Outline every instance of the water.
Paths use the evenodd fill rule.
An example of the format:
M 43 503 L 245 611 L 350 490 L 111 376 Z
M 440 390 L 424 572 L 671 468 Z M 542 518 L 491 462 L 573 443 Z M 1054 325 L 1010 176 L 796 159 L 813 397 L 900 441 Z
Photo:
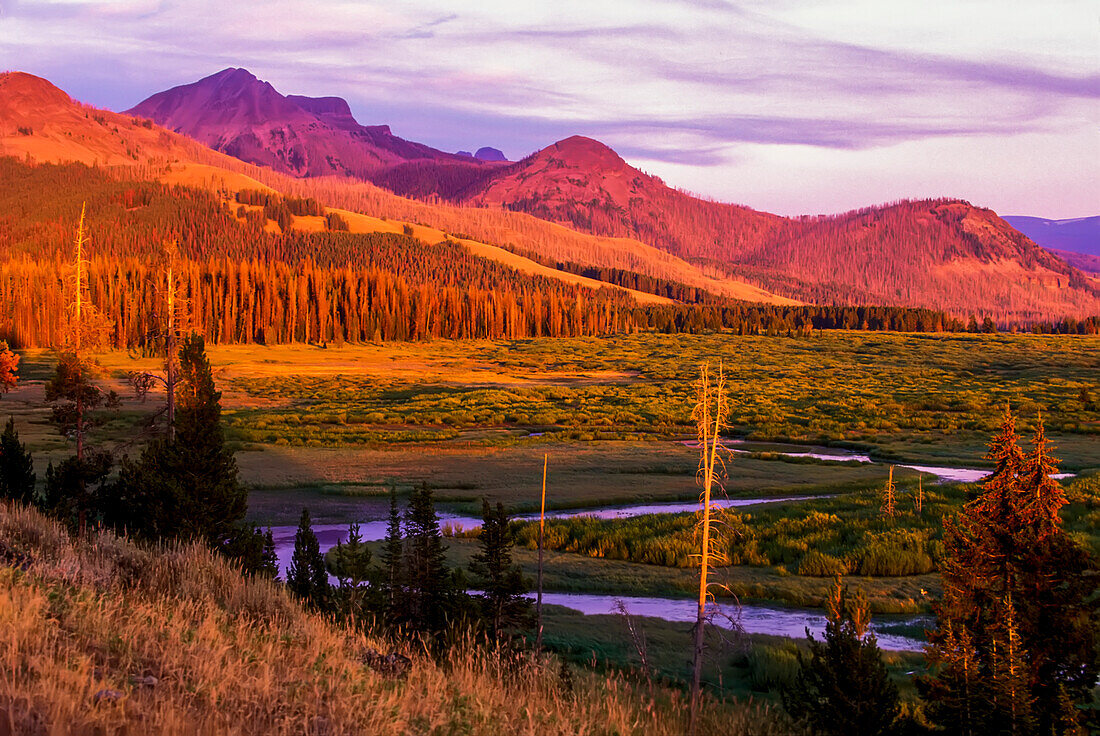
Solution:
M 569 518 L 587 516 L 603 519 L 620 519 L 647 514 L 670 514 L 696 511 L 700 507 L 697 501 L 685 502 L 655 503 L 612 507 L 604 507 L 546 512 L 547 518 Z M 285 574 L 292 556 L 296 526 L 276 526 L 271 528 L 281 571 Z M 348 523 L 336 524 L 315 524 L 312 528 L 319 541 L 320 549 L 324 552 L 346 539 L 348 531 Z M 794 502 L 830 496 L 802 496 L 798 497 L 770 498 L 717 499 L 712 501 L 712 507 L 719 508 L 739 507 L 769 503 Z M 385 538 L 388 522 L 383 518 L 360 522 L 360 534 L 363 541 L 379 541 Z M 481 526 L 482 518 L 453 514 L 439 513 L 441 526 L 449 525 L 456 529 L 470 530 Z M 538 514 L 524 514 L 513 518 L 528 521 L 538 519 Z
M 763 452 L 795 458 L 808 458 L 826 461 L 863 463 L 870 464 L 890 464 L 876 462 L 869 455 L 835 448 L 816 448 L 812 451 L 755 450 L 727 446 L 747 444 L 744 440 L 732 439 L 723 441 L 729 451 L 745 454 Z M 980 481 L 990 473 L 990 469 L 980 469 L 943 466 L 933 466 L 892 463 L 898 467 L 908 468 L 921 473 L 934 476 L 940 482 L 974 483 Z M 1050 476 L 1055 479 L 1064 479 L 1074 477 L 1074 473 L 1059 473 Z M 698 441 L 686 441 L 682 444 L 691 447 L 698 447 Z
M 610 614 L 617 613 L 617 602 L 622 601 L 630 615 L 653 617 L 676 622 L 693 622 L 697 613 L 694 600 L 595 594 L 548 592 L 543 595 L 544 603 L 567 607 L 587 615 Z M 824 629 L 825 615 L 813 610 L 793 609 L 747 604 L 738 608 L 730 604 L 719 605 L 718 610 L 731 616 L 746 632 L 800 638 L 804 636 L 807 628 L 819 637 Z M 677 513 L 696 510 L 697 503 L 672 503 L 554 512 L 553 517 L 562 518 L 583 515 L 593 515 L 599 518 L 620 518 L 649 513 Z M 889 633 L 889 625 L 908 625 L 925 621 L 925 616 L 892 617 L 874 625 L 881 649 L 904 651 L 920 650 L 922 642 L 905 636 Z M 292 559 L 296 526 L 279 526 L 271 528 L 280 570 L 284 576 Z M 323 553 L 346 539 L 348 528 L 347 524 L 319 524 L 312 527 Z M 385 537 L 387 525 L 386 520 L 372 520 L 360 523 L 360 533 L 364 541 L 378 541 Z M 733 499 L 715 503 L 715 505 L 742 506 L 765 503 L 805 500 L 808 496 L 778 499 Z M 449 514 L 440 514 L 441 523 L 471 528 L 479 526 L 482 519 Z M 714 615 L 713 622 L 720 627 L 733 628 L 733 622 L 721 615 Z
M 718 626 L 732 630 L 736 622 L 748 634 L 764 634 L 803 639 L 808 628 L 819 640 L 824 632 L 826 619 L 823 613 L 808 609 L 791 609 L 752 604 L 744 604 L 739 608 L 731 603 L 721 603 L 711 621 Z M 659 618 L 667 621 L 692 623 L 696 620 L 697 604 L 694 600 L 578 593 L 543 593 L 544 604 L 563 606 L 587 615 L 618 614 L 617 605 L 620 600 L 630 615 Z M 890 633 L 891 626 L 920 624 L 931 626 L 932 622 L 928 616 L 889 616 L 871 624 L 881 649 L 899 651 L 919 651 L 925 642 L 906 636 Z

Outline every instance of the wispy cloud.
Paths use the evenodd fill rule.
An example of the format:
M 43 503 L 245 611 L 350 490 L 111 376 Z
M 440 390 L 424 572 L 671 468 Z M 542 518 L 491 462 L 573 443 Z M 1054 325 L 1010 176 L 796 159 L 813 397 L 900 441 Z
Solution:
M 870 0 L 785 0 L 725 2 L 721 0 L 564 0 L 551 4 L 519 4 L 493 0 L 459 10 L 445 0 L 419 0 L 398 4 L 340 0 L 225 3 L 220 0 L 0 0 L 0 66 L 44 74 L 86 102 L 123 109 L 150 93 L 231 66 L 244 66 L 286 93 L 344 96 L 363 123 L 390 123 L 396 132 L 451 150 L 490 144 L 516 158 L 573 132 L 600 137 L 627 156 L 680 176 L 713 182 L 745 181 L 744 162 L 786 161 L 788 147 L 819 151 L 829 160 L 866 162 L 865 152 L 880 151 L 879 160 L 893 160 L 887 150 L 957 150 L 960 177 L 984 163 L 966 155 L 967 147 L 989 151 L 1031 134 L 1053 144 L 1062 130 L 1084 157 L 1100 153 L 1096 130 L 1100 67 L 1087 0 L 1063 0 L 1045 16 L 983 0 L 962 6 L 950 0 L 899 0 L 887 10 Z M 1034 175 L 1037 166 L 1064 154 L 1049 150 L 1020 153 L 1020 176 Z M 1073 169 L 1073 190 L 1098 182 L 1094 167 Z M 913 170 L 898 169 L 895 176 L 913 181 Z M 903 166 L 919 167 L 921 153 Z

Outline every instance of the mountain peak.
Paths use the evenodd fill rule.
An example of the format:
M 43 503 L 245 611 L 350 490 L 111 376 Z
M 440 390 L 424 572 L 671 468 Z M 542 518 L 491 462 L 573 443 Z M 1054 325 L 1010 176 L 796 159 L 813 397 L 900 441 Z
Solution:
M 507 160 L 503 152 L 495 148 L 486 146 L 478 149 L 472 156 L 478 160 L 489 162 L 503 162 Z
M 567 160 L 570 164 L 598 169 L 619 168 L 627 165 L 625 161 L 611 148 L 605 144 L 594 139 L 579 135 L 574 135 L 557 142 L 535 155 L 557 155 Z
M 286 99 L 306 111 L 330 121 L 342 125 L 358 125 L 346 100 L 338 96 L 311 97 L 299 95 L 287 95 Z
M 72 105 L 71 97 L 47 80 L 22 71 L 0 72 L 0 106 L 25 109 L 36 107 L 63 105 Z

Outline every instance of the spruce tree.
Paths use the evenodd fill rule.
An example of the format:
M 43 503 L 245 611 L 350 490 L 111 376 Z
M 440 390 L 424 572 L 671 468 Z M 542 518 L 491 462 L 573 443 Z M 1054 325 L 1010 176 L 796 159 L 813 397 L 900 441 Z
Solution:
M 363 541 L 358 523 L 349 525 L 347 540 L 335 545 L 327 562 L 329 572 L 338 579 L 339 611 L 346 616 L 360 618 L 365 615 L 369 593 L 375 592 L 376 586 L 367 587 L 367 583 L 377 579 L 376 570 L 372 564 L 372 554 L 368 545 Z
M 383 598 L 383 605 L 387 620 L 391 624 L 396 624 L 404 618 L 402 607 L 404 600 L 402 593 L 403 542 L 400 513 L 398 507 L 396 488 L 391 488 L 390 499 L 390 508 L 386 534 L 380 555 L 382 567 L 380 578 Z
M 325 610 L 330 598 L 330 586 L 323 556 L 320 551 L 318 539 L 312 529 L 311 519 L 308 509 L 303 508 L 295 538 L 295 542 L 292 560 L 287 572 L 287 587 L 307 605 L 318 610 Z
M 236 527 L 228 542 L 220 551 L 237 563 L 245 574 L 261 576 L 276 580 L 279 572 L 277 555 L 271 530 L 261 528 L 255 525 L 241 522 Z
M 24 504 L 30 504 L 34 501 L 36 476 L 33 470 L 33 462 L 31 454 L 19 440 L 13 417 L 10 417 L 0 438 L 0 499 L 14 500 Z
M 807 660 L 799 652 L 799 671 L 794 683 L 782 693 L 783 705 L 794 718 L 807 724 L 814 734 L 842 736 L 875 736 L 894 733 L 900 710 L 898 690 L 890 680 L 874 634 L 869 632 L 869 611 L 865 597 L 860 593 L 851 596 L 838 578 L 827 604 L 828 617 L 823 641 L 817 641 L 807 629 L 811 659 Z
M 452 573 L 446 566 L 444 545 L 430 487 L 425 483 L 413 491 L 409 500 L 404 527 L 405 535 L 404 557 L 405 608 L 405 624 L 427 633 L 439 633 L 445 628 L 454 609 L 455 593 Z
M 1051 476 L 1057 468 L 1041 426 L 1027 456 L 1020 448 L 1014 417 L 1008 412 L 999 433 L 991 440 L 989 456 L 997 465 L 980 492 L 955 518 L 944 519 L 944 555 L 940 565 L 945 594 L 936 607 L 938 629 L 930 634 L 929 658 L 933 673 L 917 681 L 934 720 L 953 733 L 975 735 L 989 733 L 1049 734 L 1064 733 L 1064 723 L 1084 724 L 1075 704 L 1087 702 L 1098 674 L 1096 633 L 1092 622 L 1096 614 L 1095 585 L 1096 559 L 1064 531 L 1058 511 L 1066 501 L 1060 485 Z
M 136 534 L 150 539 L 177 538 L 198 539 L 224 552 L 234 547 L 233 540 L 236 535 L 250 533 L 241 523 L 246 512 L 247 492 L 239 483 L 235 458 L 225 442 L 221 421 L 220 392 L 216 391 L 202 337 L 193 335 L 184 340 L 180 353 L 180 378 L 174 435 L 157 439 L 150 443 L 137 463 L 125 462 L 111 496 L 110 520 Z
M 471 572 L 480 579 L 479 584 L 483 591 L 480 597 L 482 612 L 489 635 L 498 640 L 506 628 L 524 625 L 530 619 L 531 603 L 523 594 L 527 591 L 520 569 L 512 562 L 512 552 L 515 542 L 515 535 L 508 516 L 502 504 L 498 502 L 494 510 L 487 500 L 483 499 L 482 524 L 479 539 L 481 551 L 474 555 L 469 566 Z
M 92 361 L 82 358 L 74 351 L 61 354 L 53 375 L 45 387 L 45 399 L 51 406 L 51 419 L 61 435 L 75 440 L 75 455 L 62 461 L 57 467 L 48 467 L 44 492 L 38 501 L 41 508 L 69 524 L 72 529 L 83 530 L 89 518 L 99 516 L 102 492 L 114 458 L 106 451 L 87 446 L 88 431 L 106 420 L 99 409 L 117 407 L 118 397 L 115 392 L 102 389 L 95 380 L 101 369 Z

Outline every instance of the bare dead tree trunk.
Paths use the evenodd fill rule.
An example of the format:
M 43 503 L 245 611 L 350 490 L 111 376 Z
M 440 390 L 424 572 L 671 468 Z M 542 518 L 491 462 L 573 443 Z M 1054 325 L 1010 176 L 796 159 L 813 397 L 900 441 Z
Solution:
M 706 605 L 709 593 L 709 566 L 711 554 L 711 500 L 716 478 L 716 469 L 719 462 L 718 446 L 725 419 L 725 382 L 721 364 L 716 379 L 712 382 L 707 366 L 702 367 L 698 388 L 698 400 L 695 411 L 700 450 L 699 474 L 703 489 L 701 496 L 702 509 L 699 590 L 696 622 L 694 628 L 693 665 L 690 711 L 689 732 L 692 736 L 697 733 L 701 691 L 701 681 L 705 640 Z
M 544 453 L 544 462 L 541 499 L 539 534 L 538 541 L 537 586 L 537 593 L 536 614 L 537 620 L 536 643 L 535 648 L 537 653 L 541 653 L 543 629 L 542 609 L 543 589 L 543 560 L 546 490 L 546 486 L 548 459 L 548 453 Z

